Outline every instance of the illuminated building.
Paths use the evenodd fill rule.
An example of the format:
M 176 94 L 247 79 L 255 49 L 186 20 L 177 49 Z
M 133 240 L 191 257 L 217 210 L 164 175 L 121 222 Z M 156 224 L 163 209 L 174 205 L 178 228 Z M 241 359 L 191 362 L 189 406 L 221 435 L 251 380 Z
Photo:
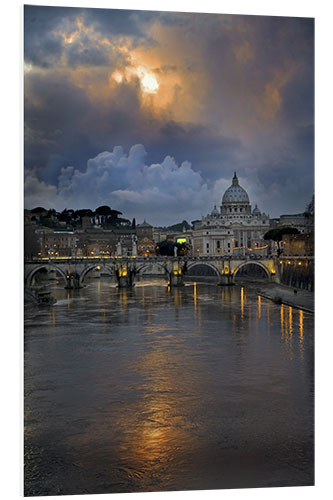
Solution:
M 269 248 L 268 242 L 263 239 L 264 235 L 270 228 L 270 220 L 268 215 L 260 211 L 257 206 L 252 210 L 248 194 L 244 188 L 239 185 L 239 181 L 235 171 L 231 186 L 224 192 L 219 212 L 215 204 L 211 213 L 202 218 L 201 222 L 196 224 L 196 229 L 192 234 L 192 239 L 193 255 L 213 255 L 211 256 L 222 255 L 239 256 L 253 254 L 251 255 L 263 256 L 267 255 Z
M 152 226 L 144 220 L 145 221 L 141 224 L 138 224 L 136 227 L 136 233 L 138 240 L 139 240 L 145 237 L 151 240 L 153 240 L 153 226 Z

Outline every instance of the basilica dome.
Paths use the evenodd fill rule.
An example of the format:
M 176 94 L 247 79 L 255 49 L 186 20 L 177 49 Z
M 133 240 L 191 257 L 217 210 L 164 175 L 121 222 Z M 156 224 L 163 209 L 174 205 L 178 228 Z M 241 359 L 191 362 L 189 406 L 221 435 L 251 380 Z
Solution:
M 235 172 L 234 176 L 232 180 L 232 184 L 225 192 L 222 199 L 222 203 L 235 203 L 233 204 L 242 203 L 250 203 L 249 198 L 247 193 L 244 188 L 242 188 L 239 184 L 239 182 Z

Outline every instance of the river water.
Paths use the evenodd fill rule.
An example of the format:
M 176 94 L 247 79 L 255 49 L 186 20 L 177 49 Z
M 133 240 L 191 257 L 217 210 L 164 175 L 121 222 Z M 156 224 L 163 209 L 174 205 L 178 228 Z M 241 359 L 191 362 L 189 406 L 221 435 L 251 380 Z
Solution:
M 61 284 L 53 287 L 57 302 L 54 306 L 25 305 L 25 496 L 45 495 L 288 486 L 313 484 L 313 316 L 307 312 L 271 302 L 257 295 L 254 289 L 245 286 L 219 287 L 212 283 L 199 282 L 170 290 L 162 280 L 139 282 L 132 290 L 118 289 L 107 280 L 95 279 L 79 290 L 67 291 Z

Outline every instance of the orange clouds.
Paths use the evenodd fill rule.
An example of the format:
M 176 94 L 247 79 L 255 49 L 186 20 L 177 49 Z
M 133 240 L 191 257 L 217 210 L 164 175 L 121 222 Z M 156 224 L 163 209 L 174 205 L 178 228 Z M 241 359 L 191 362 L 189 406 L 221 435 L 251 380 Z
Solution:
M 297 71 L 297 65 L 291 65 L 288 70 L 275 70 L 272 80 L 267 82 L 264 87 L 263 93 L 259 96 L 257 104 L 257 111 L 260 117 L 269 122 L 273 122 L 277 120 L 283 103 L 283 89 L 287 83 L 291 80 Z

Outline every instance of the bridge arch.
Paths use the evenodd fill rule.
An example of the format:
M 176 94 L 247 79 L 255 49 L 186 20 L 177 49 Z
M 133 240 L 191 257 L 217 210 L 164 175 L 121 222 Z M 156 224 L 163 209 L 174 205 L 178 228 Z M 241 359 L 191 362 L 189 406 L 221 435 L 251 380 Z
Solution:
M 32 282 L 33 277 L 41 270 L 44 269 L 47 271 L 52 270 L 56 270 L 63 278 L 66 283 L 66 273 L 59 267 L 55 265 L 53 265 L 51 269 L 48 264 L 40 264 L 35 267 L 29 271 L 25 279 L 25 282 L 28 287 L 30 287 Z
M 85 278 L 87 274 L 97 268 L 97 266 L 100 266 L 105 271 L 107 271 L 112 277 L 114 274 L 114 269 L 103 263 L 98 263 L 100 262 L 92 264 L 86 266 L 83 270 L 79 276 L 79 285 L 82 286 L 84 278 Z
M 242 263 L 236 267 L 232 270 L 232 273 L 234 277 L 235 278 L 239 270 L 249 265 L 253 265 L 253 264 L 263 269 L 268 279 L 272 278 L 271 277 L 271 275 L 270 271 L 263 263 L 252 260 L 250 260 Z
M 137 273 L 142 275 L 142 272 L 147 268 L 152 265 L 155 265 L 164 271 L 165 274 L 169 273 L 168 272 L 165 266 L 165 265 L 162 264 L 155 261 L 151 262 L 145 262 L 142 264 L 136 265 L 136 271 Z
M 199 261 L 198 262 L 194 262 L 190 263 L 187 267 L 188 272 L 189 271 L 195 267 L 198 266 L 205 266 L 210 268 L 215 272 L 217 276 L 220 276 L 220 270 L 213 264 L 209 262 L 205 262 Z

